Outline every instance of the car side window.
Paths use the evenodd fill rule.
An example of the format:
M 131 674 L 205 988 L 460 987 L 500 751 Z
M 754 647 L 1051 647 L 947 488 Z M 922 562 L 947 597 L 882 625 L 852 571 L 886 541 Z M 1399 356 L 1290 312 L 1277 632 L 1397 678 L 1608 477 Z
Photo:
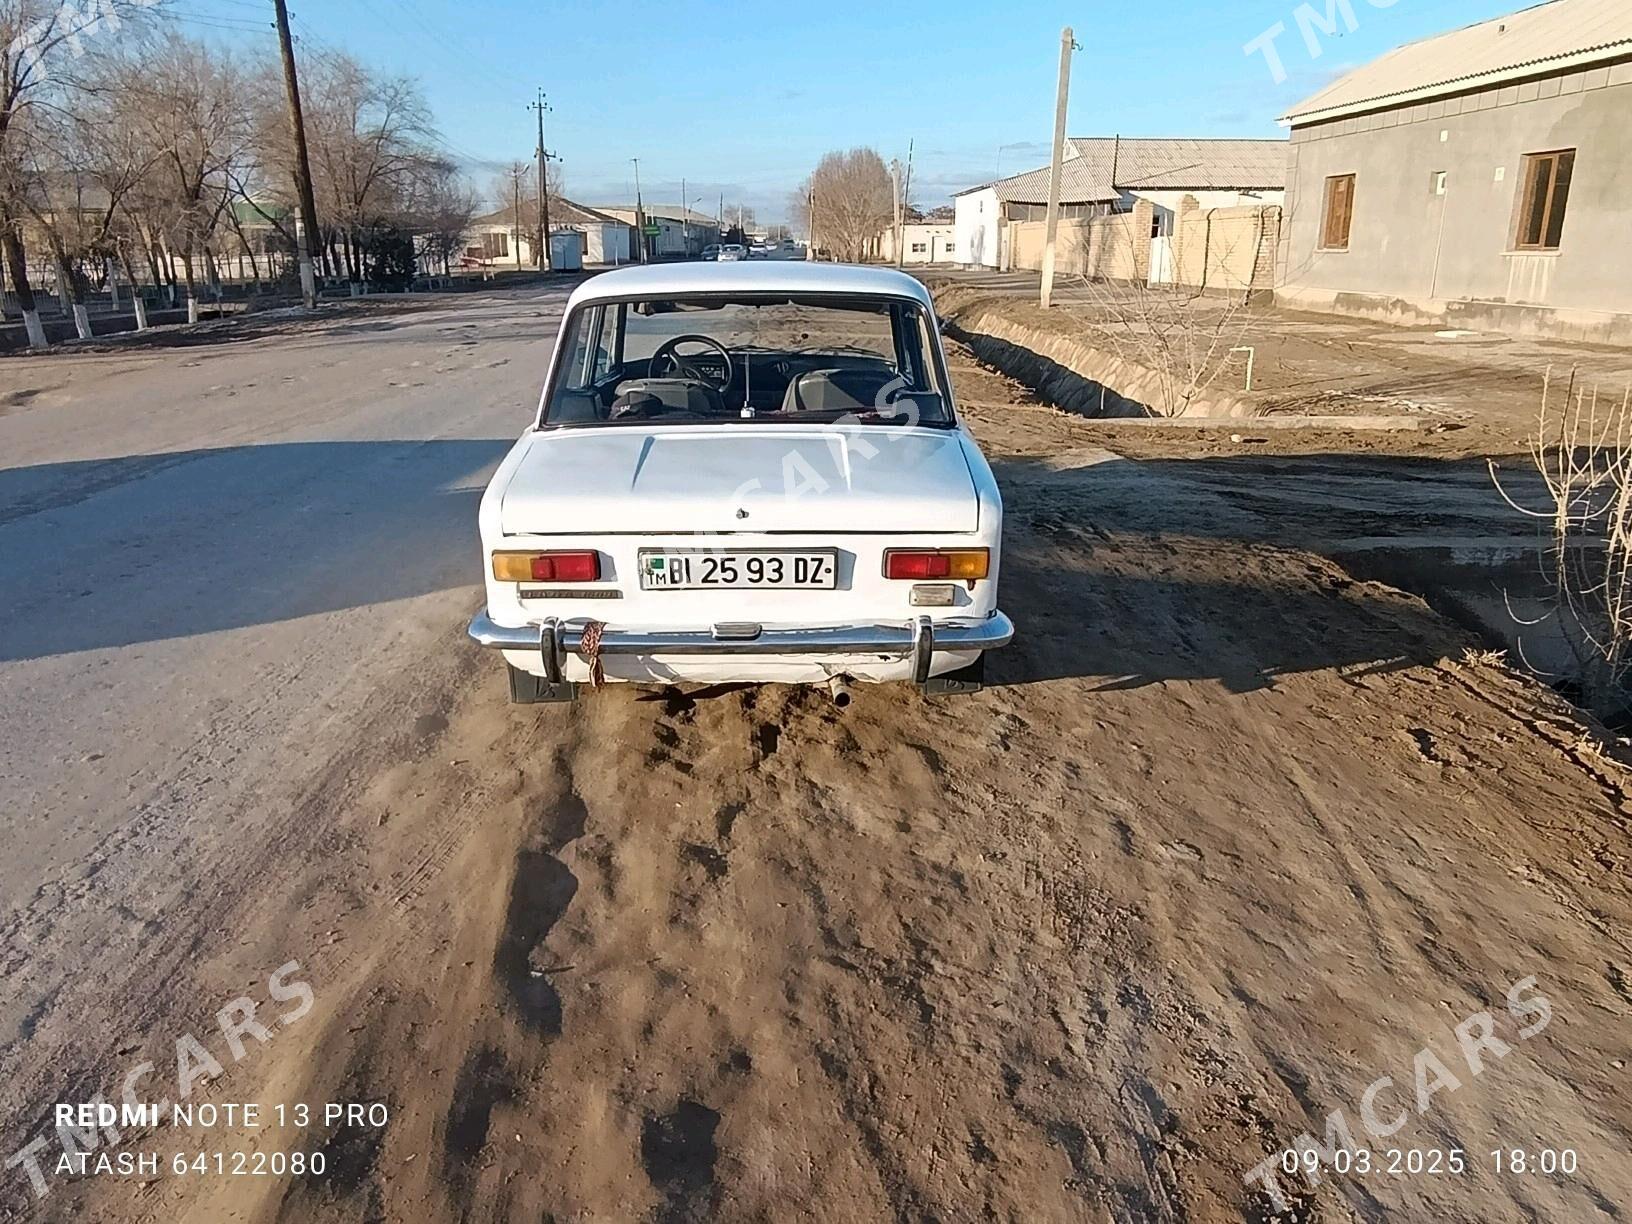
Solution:
M 580 390 L 590 385 L 595 347 L 600 332 L 604 306 L 595 306 L 580 310 L 569 323 L 568 334 L 569 345 L 562 371 L 561 386 L 568 390 Z
M 622 311 L 621 306 L 616 312 L 605 311 L 592 340 L 593 346 L 589 355 L 589 382 L 598 384 L 611 373 L 615 365 L 615 342 Z
M 563 386 L 568 389 L 581 390 L 597 385 L 617 368 L 617 337 L 622 315 L 622 307 L 593 306 L 585 309 L 571 330 L 571 346 Z

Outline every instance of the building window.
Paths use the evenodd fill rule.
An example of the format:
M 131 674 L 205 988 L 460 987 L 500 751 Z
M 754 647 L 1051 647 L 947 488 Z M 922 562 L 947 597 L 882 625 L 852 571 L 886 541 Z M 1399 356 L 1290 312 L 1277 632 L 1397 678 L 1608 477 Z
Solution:
M 1351 174 L 1326 178 L 1325 209 L 1322 230 L 1321 249 L 1343 251 L 1349 250 L 1355 188 L 1355 176 Z
M 507 257 L 509 252 L 508 243 L 508 235 L 503 232 L 494 232 L 490 231 L 483 234 L 483 251 L 486 258 L 491 259 Z
M 914 253 L 924 253 L 927 249 L 927 245 L 921 242 L 911 243 L 910 250 Z
M 1526 156 L 1519 203 L 1520 213 L 1516 245 L 1519 250 L 1555 250 L 1559 248 L 1573 173 L 1575 149 Z

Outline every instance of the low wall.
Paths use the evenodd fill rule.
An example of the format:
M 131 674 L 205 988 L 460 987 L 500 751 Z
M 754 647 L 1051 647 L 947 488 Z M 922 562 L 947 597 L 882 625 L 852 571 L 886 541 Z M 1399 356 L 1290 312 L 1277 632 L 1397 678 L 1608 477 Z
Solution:
M 1097 218 L 1060 220 L 1058 224 L 1056 247 L 1056 269 L 1059 274 L 1081 276 L 1093 279 L 1124 280 L 1142 279 L 1148 275 L 1148 238 L 1142 248 L 1136 237 L 1140 225 L 1134 213 Z M 1007 228 L 1010 267 L 1039 271 L 1046 239 L 1046 221 L 1011 222 Z
M 93 336 L 99 337 L 136 331 L 135 313 L 125 314 L 108 312 L 90 315 L 89 319 Z M 25 324 L 19 319 L 9 318 L 0 323 L 0 353 L 30 353 Z M 72 317 L 42 318 L 42 324 L 49 344 L 78 341 L 78 333 Z M 187 323 L 187 310 L 183 308 L 149 309 L 148 318 L 150 326 Z M 209 321 L 244 313 L 240 310 L 212 305 L 200 307 L 200 321 Z
M 1279 245 L 1281 210 L 1276 206 L 1240 206 L 1214 209 L 1184 208 L 1176 218 L 1173 244 L 1175 281 L 1181 285 L 1205 291 L 1273 291 L 1276 253 Z
M 1242 206 L 1201 210 L 1192 197 L 1186 197 L 1172 221 L 1171 237 L 1173 284 L 1202 292 L 1271 292 L 1274 287 L 1281 220 L 1279 206 Z M 1131 212 L 1093 218 L 1060 220 L 1057 233 L 1056 268 L 1059 273 L 1098 280 L 1145 281 L 1150 277 L 1152 232 L 1156 228 L 1154 207 L 1141 199 Z M 1012 222 L 1007 228 L 1009 262 L 1013 268 L 1040 270 L 1046 237 L 1045 221 Z

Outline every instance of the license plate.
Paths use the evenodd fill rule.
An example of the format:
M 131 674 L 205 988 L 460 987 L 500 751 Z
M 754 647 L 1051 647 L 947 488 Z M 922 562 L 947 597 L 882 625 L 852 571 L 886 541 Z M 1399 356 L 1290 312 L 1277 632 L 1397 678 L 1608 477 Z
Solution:
M 753 552 L 671 552 L 643 551 L 640 555 L 641 587 L 647 590 L 718 589 L 833 589 L 836 585 L 836 553 L 828 552 L 757 551 Z

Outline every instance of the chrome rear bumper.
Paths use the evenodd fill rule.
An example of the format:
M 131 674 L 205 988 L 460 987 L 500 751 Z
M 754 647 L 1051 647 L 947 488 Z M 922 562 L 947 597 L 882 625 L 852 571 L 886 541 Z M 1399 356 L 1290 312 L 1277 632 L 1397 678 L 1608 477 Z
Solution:
M 861 655 L 912 659 L 914 678 L 919 684 L 929 679 L 933 651 L 961 652 L 994 650 L 1010 643 L 1015 627 L 1006 615 L 996 611 L 983 620 L 932 620 L 926 615 L 905 622 L 833 626 L 768 628 L 753 624 L 717 624 L 710 630 L 663 630 L 604 628 L 599 649 L 604 655 Z M 536 650 L 541 652 L 546 679 L 560 684 L 565 657 L 580 650 L 585 622 L 547 618 L 541 622 L 513 627 L 496 624 L 483 609 L 471 620 L 467 635 L 480 646 L 508 650 Z

